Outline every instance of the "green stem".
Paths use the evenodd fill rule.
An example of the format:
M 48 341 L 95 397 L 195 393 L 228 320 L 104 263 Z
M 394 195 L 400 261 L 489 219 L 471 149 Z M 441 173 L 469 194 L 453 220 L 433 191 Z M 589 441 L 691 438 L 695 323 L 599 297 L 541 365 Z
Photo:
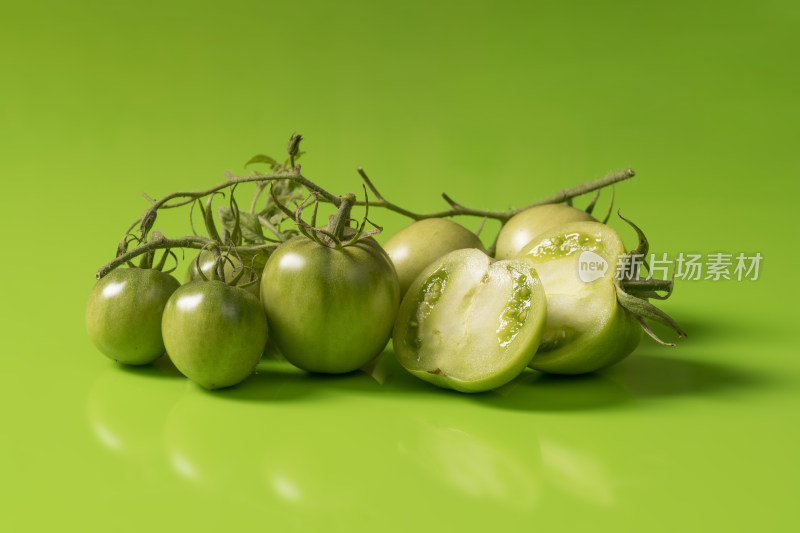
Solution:
M 341 201 L 339 197 L 310 181 L 301 174 L 301 166 L 297 165 L 293 170 L 276 172 L 271 174 L 263 174 L 257 173 L 244 177 L 229 177 L 227 181 L 223 183 L 202 191 L 177 192 L 169 194 L 158 200 L 155 200 L 146 213 L 160 209 L 176 208 L 189 204 L 198 199 L 236 184 L 245 183 L 256 183 L 287 179 L 297 182 L 311 191 L 315 192 L 326 201 L 338 207 Z M 143 221 L 144 215 L 131 224 L 125 234 L 129 234 Z M 180 200 L 172 203 L 168 202 L 179 198 Z
M 187 236 L 177 239 L 165 239 L 149 242 L 134 249 L 116 258 L 99 269 L 95 275 L 98 280 L 105 276 L 111 271 L 120 266 L 145 253 L 159 249 L 178 248 L 183 248 L 202 249 L 215 242 L 211 239 L 200 236 Z M 278 243 L 266 243 L 264 244 L 240 246 L 231 248 L 239 252 L 253 252 L 277 248 Z
M 338 241 L 342 240 L 345 228 L 347 227 L 350 220 L 350 213 L 356 199 L 354 193 L 347 193 L 341 196 L 341 201 L 337 212 L 330 222 L 326 230 L 335 237 Z
M 96 274 L 96 278 L 99 280 L 114 269 L 139 256 L 153 252 L 158 249 L 177 248 L 179 247 L 201 249 L 214 241 L 205 237 L 195 236 L 188 236 L 180 239 L 164 239 L 148 242 L 116 258 L 99 269 Z

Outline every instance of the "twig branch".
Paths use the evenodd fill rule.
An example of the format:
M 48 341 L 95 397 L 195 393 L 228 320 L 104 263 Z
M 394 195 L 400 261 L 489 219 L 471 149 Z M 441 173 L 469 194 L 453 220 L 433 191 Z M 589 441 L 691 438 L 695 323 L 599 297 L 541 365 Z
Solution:
M 158 200 L 151 200 L 152 204 L 147 212 L 163 209 L 174 208 L 187 205 L 199 198 L 204 197 L 236 184 L 256 182 L 256 183 L 287 179 L 297 182 L 312 191 L 316 192 L 327 201 L 337 206 L 341 203 L 340 197 L 336 196 L 302 176 L 300 164 L 294 170 L 277 172 L 270 174 L 255 173 L 245 177 L 228 176 L 226 182 L 201 191 L 181 192 L 175 192 L 167 195 Z M 126 231 L 126 235 L 131 233 L 142 221 L 146 214 L 131 224 Z M 179 198 L 176 202 L 168 203 Z
M 635 173 L 631 168 L 609 174 L 602 178 L 574 187 L 565 189 L 554 195 L 521 208 L 508 211 L 491 211 L 468 208 L 456 202 L 446 194 L 441 194 L 445 201 L 452 207 L 448 210 L 428 213 L 415 213 L 390 202 L 380 195 L 361 167 L 357 171 L 378 199 L 369 202 L 370 207 L 384 208 L 415 220 L 450 217 L 462 215 L 484 217 L 498 220 L 505 224 L 511 217 L 528 208 L 540 205 L 561 203 L 573 198 L 614 184 L 634 177 Z M 365 201 L 357 201 L 354 205 L 365 206 Z
M 105 276 L 112 270 L 124 264 L 141 255 L 158 249 L 179 248 L 192 248 L 201 249 L 214 241 L 210 238 L 198 236 L 188 236 L 178 239 L 165 239 L 167 238 L 156 239 L 141 245 L 130 251 L 120 255 L 110 262 L 99 269 L 95 275 L 98 280 Z
M 226 182 L 201 191 L 175 192 L 156 200 L 143 193 L 143 195 L 151 204 L 141 217 L 131 224 L 125 234 L 124 243 L 137 226 L 148 226 L 141 229 L 144 236 L 152 223 L 158 210 L 178 207 L 190 204 L 199 199 L 241 183 L 257 183 L 259 188 L 250 206 L 250 212 L 254 213 L 258 198 L 269 182 L 285 179 L 293 181 L 304 187 L 319 199 L 340 208 L 343 198 L 333 194 L 303 176 L 299 164 L 289 170 L 283 169 L 269 174 L 255 173 L 241 178 L 226 172 Z M 386 200 L 369 178 L 361 166 L 357 168 L 358 173 L 375 198 L 367 204 L 367 200 L 354 202 L 354 205 L 384 208 L 415 220 L 449 217 L 461 215 L 476 216 L 498 220 L 503 224 L 516 214 L 532 206 L 566 202 L 576 197 L 633 177 L 635 173 L 629 168 L 582 185 L 564 190 L 550 197 L 521 208 L 504 212 L 474 209 L 460 205 L 443 192 L 442 197 L 451 206 L 449 210 L 427 213 L 415 213 Z M 217 241 L 211 238 L 194 235 L 176 239 L 155 239 L 119 256 L 97 271 L 98 280 L 115 268 L 129 262 L 135 257 L 161 249 L 182 247 L 200 249 Z M 243 251 L 275 248 L 276 243 L 236 247 Z M 275 197 L 274 192 L 270 187 L 270 195 L 277 206 L 291 218 L 295 218 Z M 268 228 L 277 230 L 265 217 L 259 216 L 260 223 Z M 273 231 L 280 238 L 281 232 Z
M 185 248 L 202 249 L 215 242 L 214 240 L 206 237 L 198 236 L 186 236 L 178 239 L 168 239 L 164 238 L 151 241 L 139 246 L 134 249 L 119 256 L 99 269 L 96 274 L 96 279 L 100 279 L 116 268 L 141 255 L 160 249 Z M 264 244 L 240 246 L 230 248 L 237 252 L 248 252 L 268 249 L 277 247 L 279 243 L 268 243 Z
M 384 200 L 383 196 L 382 196 L 366 174 L 362 167 L 357 167 L 357 171 L 363 180 L 378 200 Z
M 515 214 L 520 211 L 527 208 L 539 205 L 560 203 L 572 198 L 597 190 L 634 177 L 636 172 L 629 168 L 627 169 L 609 174 L 604 177 L 569 189 L 565 189 L 554 195 L 541 201 L 531 204 L 525 208 L 516 210 Z

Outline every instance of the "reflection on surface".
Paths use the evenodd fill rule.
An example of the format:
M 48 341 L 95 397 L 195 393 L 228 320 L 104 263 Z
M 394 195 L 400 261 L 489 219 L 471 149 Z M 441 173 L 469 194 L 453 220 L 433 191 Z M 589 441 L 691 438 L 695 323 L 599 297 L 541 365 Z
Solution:
M 441 508 L 483 505 L 513 513 L 541 512 L 555 501 L 579 502 L 602 506 L 618 504 L 610 470 L 595 442 L 585 443 L 574 437 L 586 433 L 535 412 L 567 404 L 558 394 L 580 394 L 578 384 L 617 399 L 620 387 L 603 377 L 557 384 L 532 372 L 515 385 L 494 393 L 472 396 L 439 390 L 408 375 L 389 359 L 374 366 L 384 372 L 384 385 L 362 371 L 339 377 L 310 375 L 287 366 L 283 361 L 266 361 L 259 366 L 259 373 L 240 387 L 209 392 L 182 378 L 174 379 L 168 364 L 128 369 L 113 364 L 94 384 L 87 407 L 92 430 L 99 443 L 135 469 L 189 494 L 202 494 L 220 502 L 233 502 L 291 516 L 293 528 L 311 528 L 330 519 L 346 522 L 355 513 L 373 513 L 380 524 L 380 509 L 387 509 L 387 498 L 402 498 L 406 506 L 434 514 Z
M 181 380 L 162 378 L 172 376 L 169 364 L 160 361 L 158 365 L 138 367 L 126 367 L 112 363 L 99 377 L 90 390 L 87 403 L 87 416 L 92 431 L 102 446 L 140 465 L 150 465 L 163 454 L 162 439 L 163 428 L 170 405 L 174 403 L 183 392 Z
M 539 501 L 541 488 L 541 472 L 537 439 L 527 435 L 523 455 L 508 447 L 506 443 L 486 435 L 469 432 L 459 427 L 441 426 L 418 418 L 409 433 L 402 438 L 403 449 L 430 474 L 449 487 L 471 498 L 478 500 L 489 500 L 505 506 L 525 508 L 533 507 Z
M 184 456 L 179 452 L 173 452 L 170 457 L 170 462 L 179 475 L 192 481 L 197 480 L 199 476 L 198 472 L 193 464 Z
M 293 481 L 278 474 L 272 477 L 272 486 L 278 496 L 285 500 L 293 503 L 299 501 L 301 498 L 301 494 L 299 489 Z
M 252 485 L 256 479 L 255 468 L 260 450 L 268 444 L 264 439 L 263 414 L 258 413 L 257 406 L 229 402 L 215 394 L 204 391 L 191 383 L 186 392 L 172 408 L 166 420 L 163 436 L 163 445 L 172 470 L 184 481 L 216 491 L 223 489 L 227 490 Z
M 610 475 L 601 461 L 591 453 L 571 447 L 546 439 L 542 439 L 540 448 L 547 478 L 556 486 L 563 491 L 589 503 L 606 506 L 611 505 L 616 501 Z
M 101 420 L 97 420 L 93 425 L 96 435 L 100 441 L 102 443 L 108 448 L 115 451 L 120 449 L 124 446 L 122 442 L 115 433 L 110 430 Z
M 337 408 L 322 407 L 317 413 L 304 415 L 301 420 L 282 420 L 281 425 L 285 430 L 264 449 L 259 461 L 263 484 L 274 500 L 308 511 L 337 512 L 347 513 L 366 507 L 379 505 L 385 497 L 378 488 L 398 478 L 396 425 L 374 417 L 365 418 Z

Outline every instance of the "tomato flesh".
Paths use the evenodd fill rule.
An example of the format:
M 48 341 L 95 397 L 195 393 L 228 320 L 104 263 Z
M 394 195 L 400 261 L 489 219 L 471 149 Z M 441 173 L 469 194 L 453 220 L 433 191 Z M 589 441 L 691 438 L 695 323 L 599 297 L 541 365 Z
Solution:
M 582 210 L 569 206 L 557 204 L 547 204 L 529 208 L 513 216 L 503 227 L 498 235 L 495 257 L 499 259 L 505 259 L 517 256 L 521 250 L 527 246 L 537 236 L 551 229 L 570 222 L 591 221 L 595 220 L 591 215 Z
M 412 285 L 402 303 L 394 329 L 393 337 L 395 352 L 399 362 L 414 375 L 440 386 L 467 392 L 485 391 L 503 385 L 521 373 L 536 352 L 544 327 L 546 308 L 544 290 L 532 264 L 526 260 L 494 261 L 479 250 L 469 249 L 451 252 L 427 267 Z
M 533 240 L 520 254 L 535 264 L 547 294 L 548 318 L 541 345 L 530 366 L 544 372 L 559 374 L 578 374 L 590 372 L 612 365 L 629 355 L 640 342 L 641 330 L 633 315 L 618 303 L 614 281 L 618 262 L 625 250 L 622 241 L 613 229 L 599 222 L 572 222 L 550 230 Z M 595 279 L 580 277 L 582 252 L 592 252 L 594 260 L 605 263 L 605 271 Z

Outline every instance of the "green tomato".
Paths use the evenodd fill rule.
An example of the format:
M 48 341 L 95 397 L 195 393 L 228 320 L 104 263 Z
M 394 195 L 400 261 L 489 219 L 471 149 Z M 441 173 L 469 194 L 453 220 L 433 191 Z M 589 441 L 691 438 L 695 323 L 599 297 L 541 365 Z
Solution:
M 241 261 L 235 254 L 228 254 L 229 261 L 225 260 L 224 269 L 226 279 L 232 279 L 240 270 L 243 261 L 245 266 L 252 266 L 254 274 L 259 277 L 268 257 L 265 252 L 240 252 Z M 186 272 L 184 283 L 201 280 L 200 270 L 209 281 L 215 276 L 216 261 L 213 252 L 204 251 L 199 254 L 199 260 L 192 260 Z M 259 298 L 259 282 L 248 284 L 251 280 L 251 276 L 246 272 L 236 284 L 255 296 Z M 200 266 L 198 271 L 198 261 Z
M 86 309 L 85 321 L 89 338 L 103 354 L 120 363 L 135 365 L 142 365 L 150 363 L 163 355 L 165 348 L 162 340 L 161 323 L 162 313 L 169 297 L 181 284 L 173 277 L 155 269 L 117 268 L 99 280 L 91 291 Z
M 162 324 L 163 337 L 167 352 L 174 364 L 185 376 L 208 389 L 217 389 L 238 384 L 252 374 L 262 355 L 268 334 L 267 320 L 258 299 L 245 290 L 230 286 L 218 280 L 206 281 L 194 281 L 182 286 L 172 294 L 164 310 Z
M 532 207 L 521 212 L 510 218 L 498 234 L 495 257 L 499 259 L 507 259 L 515 256 L 535 238 L 542 233 L 556 227 L 569 222 L 588 221 L 596 221 L 591 215 L 582 210 L 569 206 L 554 204 L 548 204 Z
M 397 272 L 400 285 L 401 295 L 405 294 L 411 284 L 425 267 L 451 251 L 467 248 L 476 248 L 484 252 L 484 247 L 477 235 L 460 225 L 448 219 L 432 218 L 415 222 L 399 231 L 387 240 L 383 247 L 391 259 Z
M 541 346 L 530 366 L 544 372 L 558 374 L 578 374 L 590 372 L 612 365 L 623 359 L 635 349 L 641 339 L 641 329 L 634 316 L 618 303 L 614 280 L 619 259 L 626 251 L 618 234 L 610 227 L 599 222 L 573 222 L 552 229 L 536 238 L 519 254 L 535 264 L 547 295 L 547 323 Z
M 297 236 L 280 245 L 268 260 L 262 275 L 261 298 L 270 325 L 271 339 L 288 361 L 304 370 L 323 373 L 344 373 L 358 369 L 380 354 L 388 341 L 400 299 L 398 279 L 390 259 L 374 239 L 368 238 L 339 249 L 326 247 L 303 236 Z
M 495 261 L 479 250 L 468 249 L 451 252 L 428 266 L 412 284 L 401 305 L 393 332 L 393 344 L 398 361 L 415 376 L 439 386 L 465 392 L 479 392 L 499 387 L 519 375 L 531 361 L 537 349 L 544 329 L 546 310 L 544 290 L 532 264 L 526 259 Z

